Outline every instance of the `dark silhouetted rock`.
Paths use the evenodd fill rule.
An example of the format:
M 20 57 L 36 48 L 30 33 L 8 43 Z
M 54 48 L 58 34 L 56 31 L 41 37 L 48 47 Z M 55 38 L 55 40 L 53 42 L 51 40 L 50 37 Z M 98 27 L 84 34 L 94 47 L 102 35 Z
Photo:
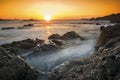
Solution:
M 97 17 L 97 18 L 91 20 L 110 20 L 110 22 L 115 23 L 120 23 L 120 13 L 116 13 L 118 14 L 113 14 L 101 17 Z
M 5 27 L 1 28 L 1 30 L 4 30 L 15 29 L 14 27 Z

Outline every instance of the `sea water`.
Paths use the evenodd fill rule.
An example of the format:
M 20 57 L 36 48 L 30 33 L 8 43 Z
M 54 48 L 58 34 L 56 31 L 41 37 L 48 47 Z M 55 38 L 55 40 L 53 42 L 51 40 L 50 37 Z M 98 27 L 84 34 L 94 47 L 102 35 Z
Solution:
M 31 57 L 30 58 L 26 56 L 26 61 L 34 67 L 39 71 L 40 71 L 40 76 L 39 74 L 38 80 L 47 80 L 48 78 L 49 73 L 55 68 L 58 67 L 63 64 L 72 60 L 76 59 L 90 56 L 93 53 L 97 37 L 99 33 L 99 30 L 100 26 L 109 24 L 107 23 L 109 22 L 105 23 L 104 20 L 102 24 L 101 22 L 101 25 L 96 25 L 96 22 L 93 22 L 91 25 L 90 21 L 88 24 L 84 22 L 83 24 L 81 21 L 57 21 L 51 24 L 43 24 L 39 21 L 1 21 L 0 23 L 0 27 L 15 27 L 15 29 L 5 30 L 0 30 L 0 44 L 11 43 L 13 41 L 17 41 L 25 39 L 30 38 L 34 39 L 37 38 L 45 40 L 46 43 L 48 43 L 48 37 L 53 34 L 57 34 L 56 33 L 61 35 L 65 34 L 65 33 L 70 31 L 74 31 L 80 35 L 81 36 L 87 39 L 79 42 L 81 43 L 73 46 L 72 45 L 67 47 L 67 48 L 61 50 L 56 52 L 54 52 L 50 54 L 42 55 Z M 35 25 L 31 27 L 26 29 L 17 29 L 17 27 L 20 27 L 26 24 L 33 24 Z M 77 42 L 76 40 L 75 42 Z

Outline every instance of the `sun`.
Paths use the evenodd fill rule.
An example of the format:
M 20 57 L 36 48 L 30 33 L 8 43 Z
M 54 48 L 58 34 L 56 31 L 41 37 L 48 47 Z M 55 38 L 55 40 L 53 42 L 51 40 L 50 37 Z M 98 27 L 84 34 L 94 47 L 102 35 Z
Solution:
M 46 16 L 44 18 L 46 21 L 50 21 L 51 20 L 51 16 Z

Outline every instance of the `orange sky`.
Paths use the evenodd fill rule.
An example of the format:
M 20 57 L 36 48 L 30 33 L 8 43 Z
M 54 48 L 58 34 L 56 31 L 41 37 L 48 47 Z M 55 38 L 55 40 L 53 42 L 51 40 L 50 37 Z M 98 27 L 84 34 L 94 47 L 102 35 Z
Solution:
M 120 13 L 120 0 L 0 0 L 0 18 L 9 18 L 26 19 L 33 18 L 38 19 L 42 19 L 46 16 L 51 16 L 53 20 L 54 19 L 73 19 L 88 18 L 93 17 L 102 16 L 114 13 Z

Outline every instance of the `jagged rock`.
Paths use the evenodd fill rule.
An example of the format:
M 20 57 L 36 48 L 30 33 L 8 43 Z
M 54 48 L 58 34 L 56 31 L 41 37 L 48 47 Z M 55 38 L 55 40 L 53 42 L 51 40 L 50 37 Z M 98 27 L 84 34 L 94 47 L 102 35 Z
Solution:
M 58 34 L 54 34 L 50 36 L 49 35 L 48 39 L 61 39 L 61 36 Z
M 44 44 L 44 40 L 41 40 L 36 38 L 36 40 L 31 39 L 27 39 L 20 41 L 15 41 L 10 44 L 6 44 L 2 45 L 3 47 L 8 48 L 10 47 L 24 49 L 29 49 L 34 47 L 38 45 L 39 43 L 39 45 L 43 45 Z
M 67 40 L 80 38 L 81 40 L 85 39 L 83 38 L 76 33 L 77 32 L 72 31 L 70 32 L 68 32 L 61 37 L 61 38 L 66 40 L 67 38 Z
M 64 43 L 60 40 L 52 40 L 52 42 L 56 44 L 58 46 L 62 46 L 63 44 Z
M 78 38 L 82 40 L 84 40 L 84 38 L 80 36 L 74 31 L 69 31 L 71 32 L 68 32 L 61 36 L 58 34 L 54 34 L 48 37 L 48 39 L 56 39 L 67 40 L 78 39 Z
M 41 48 L 43 51 L 56 50 L 58 47 L 54 45 L 48 44 L 43 44 L 45 45 L 41 46 Z
M 119 47 L 120 43 L 120 27 L 117 25 L 109 27 L 105 28 L 102 27 L 101 30 L 102 30 L 98 41 L 100 41 L 99 44 L 100 46 L 96 52 L 89 58 L 78 61 L 73 61 L 65 66 L 65 67 L 59 69 L 59 68 L 54 70 L 51 75 L 50 80 L 119 80 L 120 78 L 120 68 L 119 70 L 120 64 L 120 45 Z
M 101 30 L 101 32 L 99 36 L 97 42 L 97 44 L 100 48 L 100 46 L 104 46 L 106 43 L 112 39 L 117 37 L 120 36 L 120 25 L 114 25 L 116 26 L 112 26 L 104 27 L 102 25 Z
M 105 47 L 109 48 L 112 47 L 120 46 L 120 36 L 115 38 L 114 38 L 108 41 L 105 45 Z
M 37 75 L 39 73 L 28 64 L 19 56 L 15 56 L 8 54 L 4 48 L 0 47 L 0 80 L 36 80 L 37 79 Z

